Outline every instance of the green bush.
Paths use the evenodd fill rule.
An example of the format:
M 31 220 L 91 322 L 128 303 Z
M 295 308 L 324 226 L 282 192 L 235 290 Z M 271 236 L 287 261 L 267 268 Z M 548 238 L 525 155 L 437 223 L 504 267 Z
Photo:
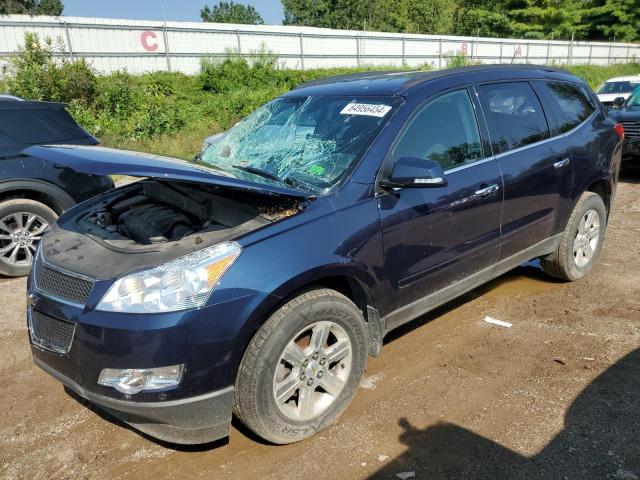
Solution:
M 446 68 L 453 68 L 480 64 L 481 62 L 473 60 L 469 57 L 463 54 L 460 53 L 456 54 L 450 54 L 445 57 Z
M 95 73 L 84 59 L 73 61 L 63 60 L 59 63 L 55 62 L 53 56 L 56 49 L 63 50 L 63 46 L 60 40 L 54 48 L 51 38 L 45 38 L 42 44 L 37 33 L 25 32 L 25 44 L 18 52 L 10 58 L 5 72 L 8 76 L 7 87 L 10 93 L 24 98 L 66 102 L 77 100 L 88 104 L 92 102 L 95 95 L 97 82 Z
M 145 103 L 145 107 L 134 114 L 133 121 L 129 131 L 129 137 L 136 139 L 143 139 L 152 137 L 163 134 L 175 134 L 187 124 L 186 119 L 183 111 L 177 107 L 175 101 L 161 96 L 155 98 L 151 98 L 149 102 Z
M 138 92 L 133 77 L 125 71 L 117 71 L 108 76 L 101 77 L 98 83 L 98 95 L 95 102 L 95 107 L 104 114 L 113 116 L 119 119 L 124 119 L 133 113 L 137 108 L 140 102 L 140 92 Z
M 37 33 L 26 32 L 24 37 L 25 45 L 19 49 L 18 53 L 10 57 L 8 64 L 5 68 L 8 78 L 7 85 L 10 93 L 25 98 L 40 100 L 51 98 L 54 89 L 51 84 L 55 79 L 55 73 L 56 67 L 53 61 L 53 48 L 51 39 L 47 37 L 42 45 Z
M 226 93 L 237 89 L 238 85 L 251 86 L 255 86 L 251 75 L 251 69 L 247 61 L 244 58 L 236 57 L 234 58 L 225 58 L 221 63 L 203 62 L 200 75 L 200 80 L 203 90 L 214 93 Z
M 60 67 L 56 68 L 57 81 L 56 96 L 55 100 L 64 102 L 79 101 L 88 105 L 94 100 L 96 92 L 97 82 L 96 76 L 91 68 L 85 59 L 71 62 L 64 61 Z

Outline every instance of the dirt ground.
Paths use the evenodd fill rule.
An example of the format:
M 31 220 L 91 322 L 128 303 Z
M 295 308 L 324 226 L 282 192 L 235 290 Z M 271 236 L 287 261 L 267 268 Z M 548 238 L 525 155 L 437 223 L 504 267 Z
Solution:
M 586 279 L 572 284 L 559 283 L 545 277 L 535 266 L 522 267 L 390 335 L 381 357 L 369 359 L 366 374 L 352 405 L 337 423 L 312 439 L 286 447 L 263 444 L 235 422 L 229 441 L 195 448 L 178 448 L 160 444 L 82 406 L 64 392 L 63 387 L 31 363 L 25 324 L 25 280 L 0 280 L 0 478 L 191 478 L 342 479 L 346 478 L 397 479 L 404 473 L 425 479 L 510 478 L 563 479 L 640 479 L 640 173 L 623 176 L 599 265 Z M 513 323 L 512 329 L 491 325 L 482 321 L 487 315 Z

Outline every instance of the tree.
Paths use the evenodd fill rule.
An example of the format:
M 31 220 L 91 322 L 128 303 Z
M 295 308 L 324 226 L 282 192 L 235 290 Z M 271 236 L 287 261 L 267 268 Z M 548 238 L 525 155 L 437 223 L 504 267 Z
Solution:
M 636 41 L 640 39 L 640 0 L 282 0 L 285 15 L 284 24 L 344 29 L 369 30 L 409 33 L 448 34 L 496 37 L 508 37 L 538 39 L 610 39 L 614 38 L 621 41 Z
M 588 25 L 583 20 L 585 13 L 584 6 L 587 2 L 583 0 L 507 0 L 508 15 L 510 19 L 510 24 L 513 35 L 520 38 L 545 39 L 552 38 L 559 39 L 586 38 L 588 31 Z
M 265 23 L 260 15 L 253 6 L 236 3 L 232 1 L 220 1 L 218 5 L 214 5 L 211 9 L 205 5 L 201 12 L 201 17 L 204 22 L 224 23 L 247 24 L 260 25 Z
M 588 32 L 589 38 L 598 39 L 610 40 L 614 38 L 618 41 L 633 42 L 640 40 L 640 0 L 599 0 L 593 2 L 592 8 L 587 9 L 585 13 L 590 28 Z
M 0 0 L 0 14 L 16 14 L 39 15 L 47 15 L 60 16 L 62 13 L 64 8 L 62 0 Z
M 409 33 L 449 33 L 453 27 L 453 18 L 456 4 L 456 0 L 396 0 L 392 2 L 385 0 L 282 0 L 285 15 L 284 24 L 310 26 L 341 29 L 374 30 Z

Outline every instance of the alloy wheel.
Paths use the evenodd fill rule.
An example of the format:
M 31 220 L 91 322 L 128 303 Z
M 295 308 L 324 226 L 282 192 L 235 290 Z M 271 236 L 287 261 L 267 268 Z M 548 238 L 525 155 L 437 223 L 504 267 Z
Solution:
M 596 210 L 590 209 L 581 218 L 573 245 L 573 255 L 575 264 L 581 268 L 586 266 L 592 259 L 596 253 L 600 234 L 600 216 Z
M 30 266 L 33 260 L 33 256 L 43 233 L 49 228 L 49 224 L 40 216 L 29 212 L 18 212 L 7 215 L 0 220 L 0 261 L 10 265 L 19 267 Z
M 352 355 L 352 347 L 350 339 L 342 327 L 332 321 L 320 321 L 306 327 L 296 334 L 286 346 L 278 361 L 273 380 L 273 394 L 278 408 L 282 414 L 291 419 L 299 421 L 307 421 L 319 416 L 329 408 L 344 389 L 351 371 Z

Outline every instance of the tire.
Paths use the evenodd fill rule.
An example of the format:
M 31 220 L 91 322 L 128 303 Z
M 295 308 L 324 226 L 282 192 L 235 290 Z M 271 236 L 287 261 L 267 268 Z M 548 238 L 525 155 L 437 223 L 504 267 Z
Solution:
M 606 207 L 600 195 L 590 192 L 585 192 L 579 199 L 562 234 L 556 251 L 547 257 L 541 260 L 541 266 L 548 275 L 567 281 L 575 281 L 585 276 L 593 267 L 597 260 L 603 244 L 607 219 Z M 595 212 L 596 216 L 589 218 Z M 591 221 L 591 228 L 588 227 Z M 597 231 L 595 227 L 597 222 Z
M 367 333 L 362 313 L 348 298 L 331 289 L 314 289 L 298 295 L 276 311 L 257 331 L 244 354 L 236 381 L 234 413 L 253 433 L 274 444 L 287 444 L 303 440 L 326 427 L 338 418 L 350 402 L 358 387 L 365 368 L 367 352 Z M 321 338 L 328 328 L 328 333 L 317 358 L 313 356 L 314 349 L 311 344 L 312 338 Z M 346 349 L 348 339 L 351 353 L 342 357 Z M 276 390 L 275 384 L 291 386 Z M 306 339 L 310 344 L 305 347 Z
M 0 203 L 0 274 L 5 276 L 16 277 L 27 275 L 31 268 L 33 255 L 43 233 L 55 223 L 57 215 L 51 208 L 37 201 L 26 199 L 11 199 Z M 20 237 L 16 238 L 16 233 L 20 233 Z

